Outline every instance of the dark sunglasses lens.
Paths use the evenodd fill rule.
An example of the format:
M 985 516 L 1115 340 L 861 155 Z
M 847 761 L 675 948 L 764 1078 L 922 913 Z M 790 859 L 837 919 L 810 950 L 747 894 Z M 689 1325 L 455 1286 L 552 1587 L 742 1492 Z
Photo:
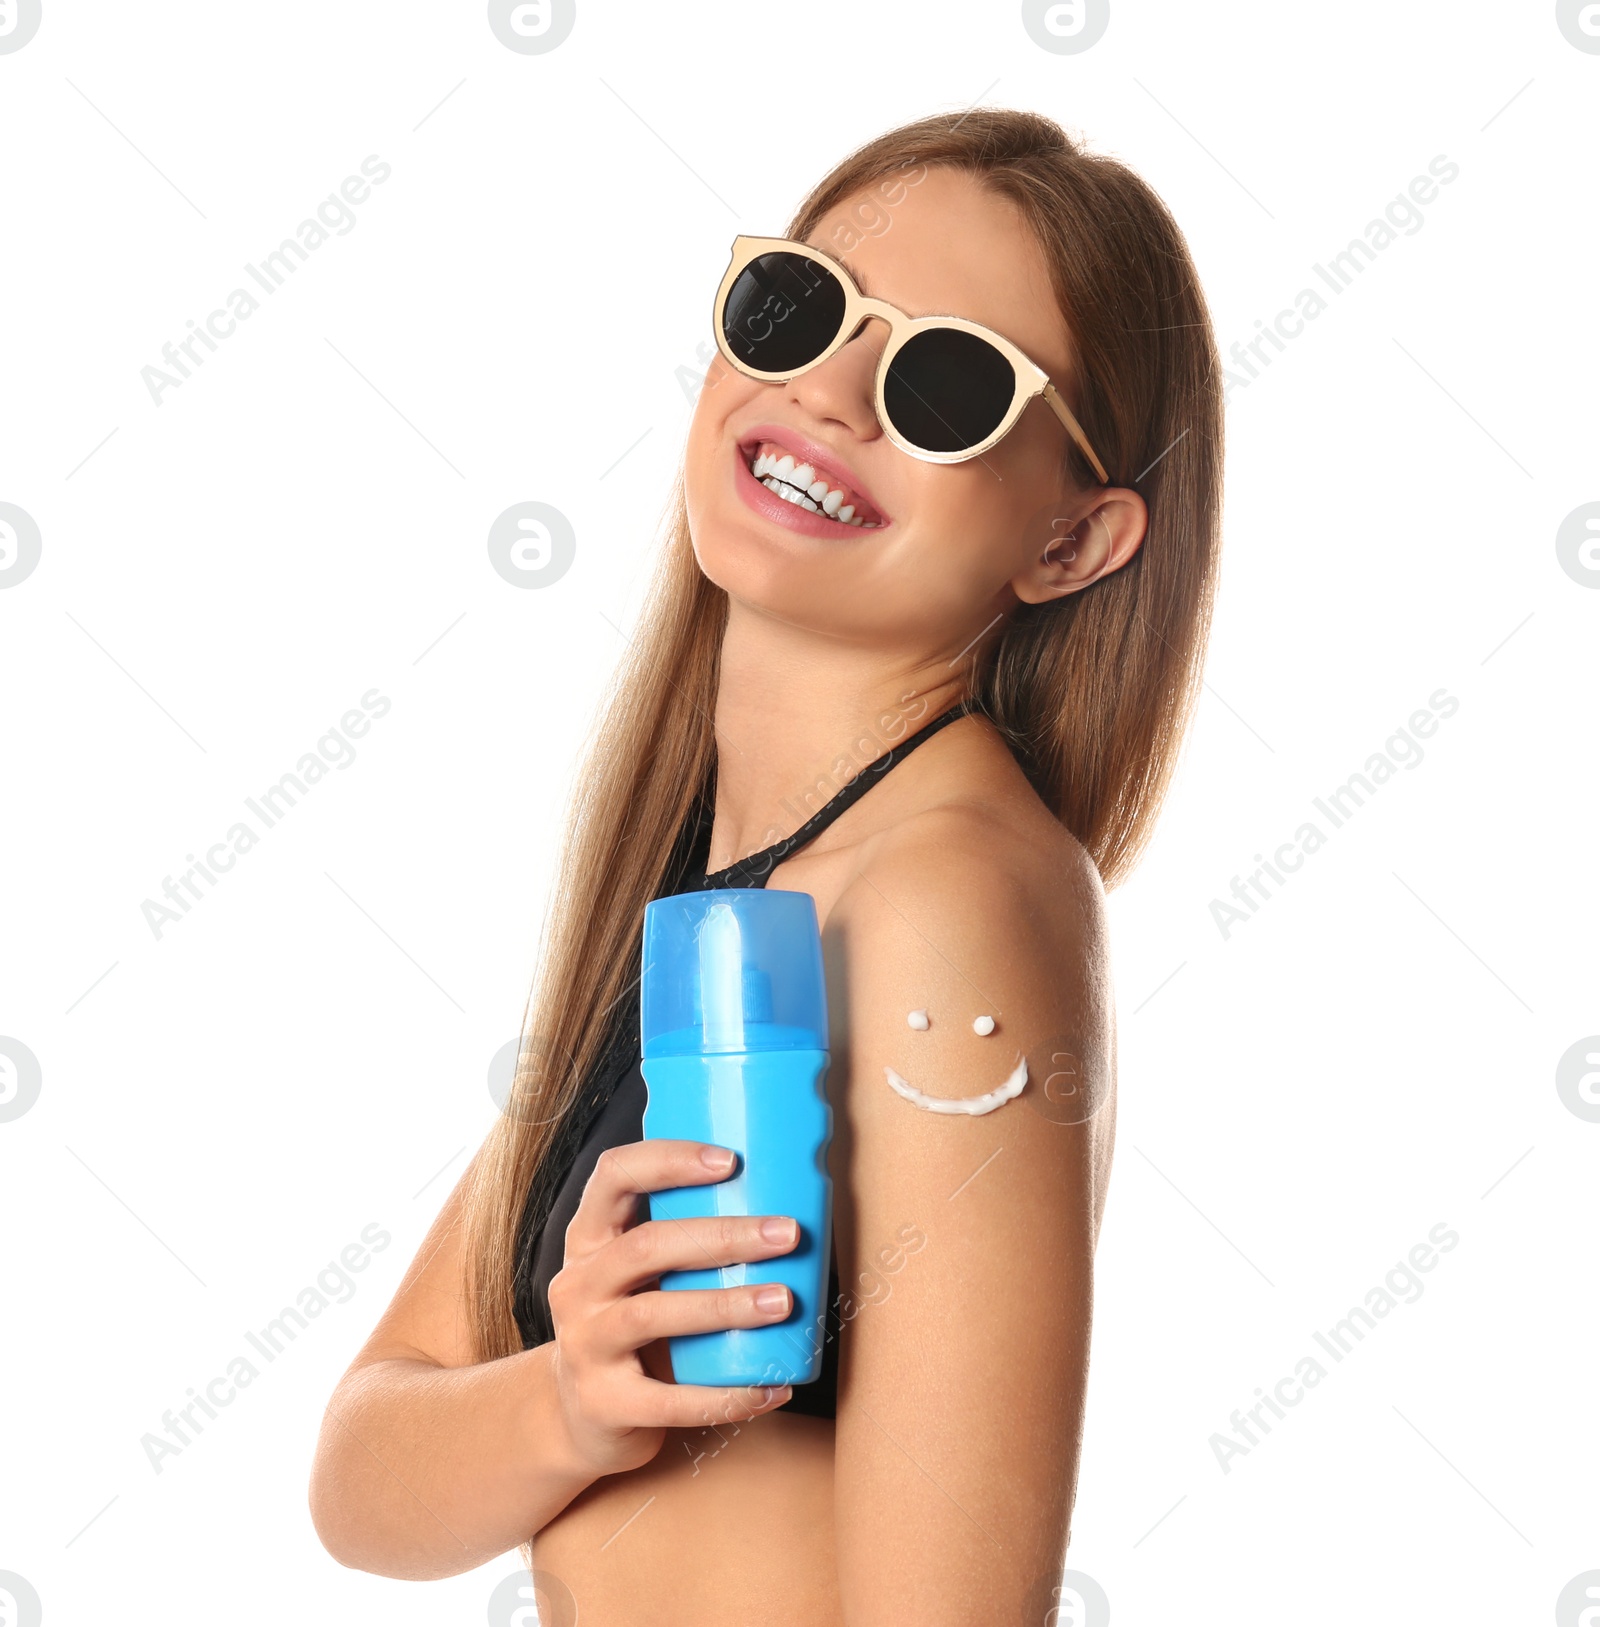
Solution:
M 745 365 L 761 372 L 789 375 L 818 358 L 838 334 L 845 310 L 845 290 L 831 271 L 816 262 L 793 252 L 776 252 L 759 255 L 740 272 L 729 291 L 722 314 L 723 334 L 734 356 Z
M 988 341 L 960 329 L 927 329 L 908 340 L 895 355 L 884 382 L 885 406 L 894 428 L 908 442 L 929 452 L 957 452 L 982 443 L 1002 421 L 1014 398 L 1016 383 L 1012 364 Z

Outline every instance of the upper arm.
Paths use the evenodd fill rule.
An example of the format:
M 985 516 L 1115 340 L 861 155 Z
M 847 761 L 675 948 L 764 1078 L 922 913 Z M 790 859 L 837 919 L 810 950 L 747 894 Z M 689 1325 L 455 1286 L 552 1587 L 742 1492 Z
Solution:
M 378 1361 L 397 1358 L 429 1361 L 445 1368 L 472 1365 L 474 1358 L 464 1278 L 465 1242 L 463 1219 L 464 1200 L 477 1163 L 474 1158 L 445 1201 L 384 1312 L 349 1368 L 350 1373 Z
M 834 1003 L 835 1221 L 844 1321 L 836 1434 L 836 1533 L 840 1590 L 849 1627 L 914 1620 L 926 1627 L 982 1622 L 1000 1627 L 1045 1620 L 1063 1564 L 1077 1475 L 1092 1309 L 1092 1261 L 1109 1116 L 1073 1109 L 1071 1071 L 1096 1104 L 1106 1100 L 1111 1056 L 1098 881 L 1074 843 L 1049 855 L 987 851 L 967 840 L 923 843 L 861 873 L 830 916 L 830 994 Z M 933 1098 L 970 1097 L 999 1087 L 1022 1057 L 1030 1075 L 1020 1095 L 981 1115 L 933 1113 L 904 1099 L 887 1084 L 886 1066 Z M 910 1029 L 906 1014 L 920 1007 L 930 1016 L 927 1032 Z M 993 1034 L 979 1038 L 971 1022 L 985 1013 L 997 1021 Z

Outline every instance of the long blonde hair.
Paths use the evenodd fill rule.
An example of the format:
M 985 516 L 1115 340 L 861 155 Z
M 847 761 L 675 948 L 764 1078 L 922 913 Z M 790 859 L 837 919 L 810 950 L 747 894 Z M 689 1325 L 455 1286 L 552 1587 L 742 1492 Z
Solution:
M 1089 852 L 1108 888 L 1127 875 L 1149 835 L 1174 767 L 1199 682 L 1214 589 L 1221 523 L 1222 375 L 1208 310 L 1182 233 L 1158 196 L 1118 160 L 1088 152 L 1052 120 L 1028 111 L 979 109 L 922 119 L 879 136 L 842 161 L 809 195 L 784 236 L 804 238 L 834 205 L 918 166 L 954 165 L 1016 205 L 1044 248 L 1061 317 L 1071 334 L 1080 374 L 1072 406 L 1116 485 L 1135 487 L 1148 504 L 1149 531 L 1133 561 L 1084 590 L 1047 604 L 1020 606 L 972 675 L 972 697 L 1004 735 L 1043 801 Z M 637 979 L 643 907 L 663 886 L 696 803 L 710 793 L 716 758 L 712 726 L 727 598 L 700 570 L 692 552 L 681 473 L 667 509 L 667 541 L 641 623 L 613 682 L 577 785 L 547 920 L 542 962 L 523 1020 L 521 1055 L 507 1108 L 488 1135 L 466 1186 L 466 1273 L 476 1360 L 488 1361 L 523 1349 L 512 1302 L 521 1220 L 529 1187 L 606 1041 L 610 1014 Z M 1079 485 L 1093 478 L 1074 447 L 1067 469 Z

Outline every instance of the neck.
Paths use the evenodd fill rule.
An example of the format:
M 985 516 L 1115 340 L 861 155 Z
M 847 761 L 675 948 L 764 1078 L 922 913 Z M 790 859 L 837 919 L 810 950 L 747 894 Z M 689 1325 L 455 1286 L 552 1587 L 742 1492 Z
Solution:
M 707 870 L 716 871 L 792 833 L 858 771 L 961 700 L 966 691 L 971 660 L 951 665 L 944 656 L 896 655 L 830 640 L 786 624 L 732 601 L 722 645 L 714 720 L 717 749 L 716 797 Z

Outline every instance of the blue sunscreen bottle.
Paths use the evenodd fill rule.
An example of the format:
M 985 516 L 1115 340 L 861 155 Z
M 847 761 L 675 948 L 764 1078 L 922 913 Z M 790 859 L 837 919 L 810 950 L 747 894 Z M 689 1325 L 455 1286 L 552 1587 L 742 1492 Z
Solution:
M 645 907 L 641 983 L 641 1069 L 647 1086 L 644 1137 L 705 1141 L 732 1149 L 738 1160 L 727 1179 L 649 1193 L 652 1220 L 734 1215 L 787 1215 L 798 1221 L 799 1235 L 794 1249 L 769 1259 L 663 1272 L 662 1290 L 783 1283 L 792 1291 L 791 1315 L 777 1324 L 674 1336 L 668 1341 L 674 1377 L 680 1383 L 720 1386 L 813 1382 L 821 1373 L 831 1252 L 832 1184 L 826 1159 L 833 1117 L 823 1084 L 829 1060 L 823 965 L 816 909 L 810 894 L 748 888 L 699 891 L 654 900 Z

